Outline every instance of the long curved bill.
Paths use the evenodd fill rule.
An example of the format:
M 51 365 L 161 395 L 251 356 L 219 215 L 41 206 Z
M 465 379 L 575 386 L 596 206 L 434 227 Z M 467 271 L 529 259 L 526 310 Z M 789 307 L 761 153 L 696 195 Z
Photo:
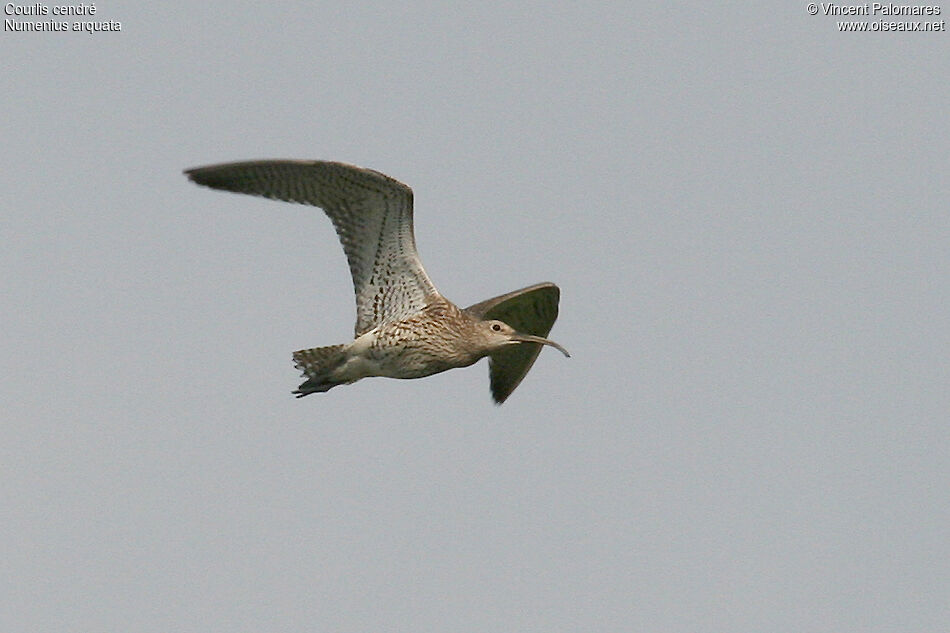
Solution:
M 517 333 L 512 336 L 512 339 L 516 342 L 529 342 L 552 346 L 562 352 L 566 357 L 570 357 L 569 352 L 559 344 L 551 340 L 537 336 L 521 333 Z

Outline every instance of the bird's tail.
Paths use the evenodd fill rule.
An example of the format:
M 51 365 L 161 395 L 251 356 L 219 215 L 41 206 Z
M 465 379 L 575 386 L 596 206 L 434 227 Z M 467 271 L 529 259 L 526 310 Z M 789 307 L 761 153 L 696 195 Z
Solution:
M 346 382 L 332 379 L 332 373 L 346 361 L 344 345 L 340 344 L 297 351 L 293 353 L 294 364 L 303 374 L 307 380 L 303 383 L 293 392 L 298 398 L 312 393 L 325 392 L 333 387 Z

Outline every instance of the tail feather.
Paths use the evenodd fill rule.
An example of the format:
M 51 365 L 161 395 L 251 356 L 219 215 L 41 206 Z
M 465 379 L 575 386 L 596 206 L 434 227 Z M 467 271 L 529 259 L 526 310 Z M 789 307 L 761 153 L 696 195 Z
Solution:
M 345 362 L 346 356 L 343 344 L 296 351 L 292 354 L 296 366 L 307 380 L 300 385 L 298 389 L 293 392 L 299 398 L 312 393 L 325 392 L 335 386 L 345 383 L 347 381 L 333 380 L 332 373 Z

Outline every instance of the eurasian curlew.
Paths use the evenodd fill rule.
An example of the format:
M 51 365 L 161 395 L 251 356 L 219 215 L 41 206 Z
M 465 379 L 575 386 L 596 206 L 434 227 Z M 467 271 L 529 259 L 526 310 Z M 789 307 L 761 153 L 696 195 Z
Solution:
M 412 192 L 409 187 L 379 172 L 336 162 L 291 160 L 265 160 L 214 165 L 185 170 L 189 180 L 208 187 L 315 206 L 323 209 L 333 223 L 347 257 L 356 295 L 357 317 L 353 342 L 293 352 L 293 360 L 306 379 L 294 393 L 300 397 L 373 376 L 417 378 L 472 364 L 486 356 L 490 359 L 491 393 L 496 403 L 503 403 L 530 370 L 543 345 L 551 345 L 569 357 L 568 351 L 547 337 L 558 315 L 559 288 L 551 283 L 541 283 L 495 297 L 461 310 L 441 295 L 426 274 L 418 256 L 414 240 Z

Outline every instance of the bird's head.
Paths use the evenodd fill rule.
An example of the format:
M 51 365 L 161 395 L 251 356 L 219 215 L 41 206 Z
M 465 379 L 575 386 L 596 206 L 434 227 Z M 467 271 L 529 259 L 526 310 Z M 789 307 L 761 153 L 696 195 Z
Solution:
M 511 345 L 523 343 L 535 343 L 552 346 L 562 352 L 567 357 L 571 357 L 565 348 L 554 341 L 541 337 L 519 332 L 504 322 L 497 320 L 484 320 L 478 322 L 477 327 L 488 353 Z

